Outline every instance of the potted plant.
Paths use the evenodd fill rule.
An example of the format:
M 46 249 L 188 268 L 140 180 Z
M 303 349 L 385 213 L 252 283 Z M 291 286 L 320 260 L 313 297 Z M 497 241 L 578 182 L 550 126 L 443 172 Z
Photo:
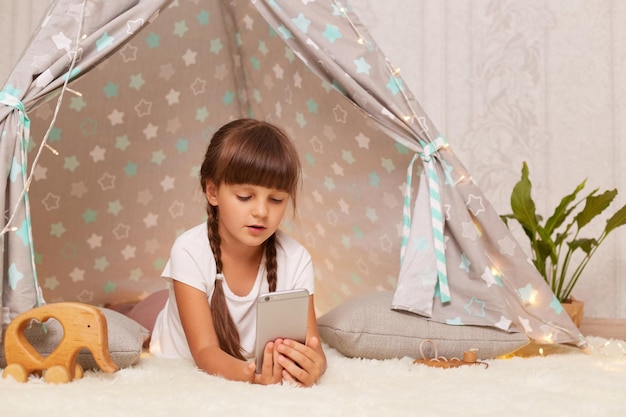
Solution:
M 563 197 L 551 216 L 544 221 L 543 217 L 536 213 L 536 206 L 531 194 L 532 188 L 527 165 L 524 161 L 521 173 L 521 178 L 512 190 L 511 199 L 512 214 L 500 216 L 508 227 L 508 220 L 514 219 L 520 224 L 530 241 L 531 259 L 535 266 L 569 314 L 577 326 L 582 318 L 582 303 L 572 299 L 571 294 L 583 271 L 598 248 L 611 232 L 626 223 L 626 205 L 617 210 L 607 221 L 603 231 L 596 238 L 580 237 L 581 230 L 611 205 L 617 194 L 616 189 L 600 192 L 597 188 L 581 198 L 577 195 L 585 188 L 586 180 L 580 183 L 573 192 Z

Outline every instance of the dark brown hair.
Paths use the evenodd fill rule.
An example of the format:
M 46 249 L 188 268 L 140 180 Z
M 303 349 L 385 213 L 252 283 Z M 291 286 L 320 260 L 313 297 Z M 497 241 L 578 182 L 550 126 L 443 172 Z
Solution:
M 207 184 L 213 183 L 218 187 L 224 184 L 250 184 L 288 192 L 295 212 L 297 190 L 301 177 L 301 167 L 296 149 L 283 131 L 270 123 L 252 119 L 239 119 L 226 124 L 215 132 L 207 149 L 200 173 L 201 190 L 206 193 Z M 239 334 L 227 307 L 221 280 L 217 279 L 211 301 L 212 316 L 221 349 L 237 358 L 244 359 Z M 207 204 L 208 239 L 215 258 L 217 273 L 222 273 L 221 244 L 218 228 L 218 207 Z M 274 233 L 264 244 L 267 277 L 270 291 L 275 291 L 277 276 L 276 251 L 276 239 Z

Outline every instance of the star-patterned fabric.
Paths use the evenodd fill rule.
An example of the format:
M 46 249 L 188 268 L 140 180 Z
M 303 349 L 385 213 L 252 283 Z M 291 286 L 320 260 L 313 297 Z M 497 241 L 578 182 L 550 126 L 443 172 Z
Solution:
M 197 173 L 212 132 L 233 118 L 252 117 L 267 120 L 285 129 L 296 144 L 303 162 L 304 180 L 294 217 L 287 215 L 282 227 L 303 243 L 313 255 L 316 278 L 316 303 L 320 314 L 357 294 L 395 288 L 394 307 L 454 325 L 484 325 L 527 334 L 543 341 L 585 343 L 583 339 L 507 229 L 376 44 L 346 3 L 337 0 L 277 1 L 139 0 L 135 3 L 86 0 L 57 0 L 0 94 L 0 156 L 6 175 L 5 212 L 16 215 L 5 227 L 2 290 L 5 319 L 45 301 L 78 301 L 95 304 L 135 301 L 165 286 L 160 276 L 174 239 L 183 231 L 205 220 L 205 203 Z M 21 194 L 30 178 L 28 193 Z

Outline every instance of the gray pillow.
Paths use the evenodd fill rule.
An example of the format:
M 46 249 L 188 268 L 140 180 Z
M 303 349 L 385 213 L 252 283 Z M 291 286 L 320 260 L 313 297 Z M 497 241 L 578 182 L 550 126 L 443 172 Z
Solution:
M 430 339 L 435 343 L 438 356 L 462 358 L 464 352 L 471 349 L 478 349 L 477 355 L 478 359 L 486 359 L 508 354 L 528 344 L 530 340 L 522 333 L 511 333 L 495 328 L 476 326 L 455 326 L 432 321 L 418 315 L 391 310 L 393 291 L 382 291 L 355 297 L 341 304 L 318 319 L 318 326 L 321 338 L 330 346 L 346 356 L 373 359 L 385 359 L 406 357 L 421 358 L 420 347 L 422 341 Z M 423 343 L 423 352 L 426 359 L 436 356 L 432 343 Z
M 149 337 L 149 332 L 137 322 L 116 311 L 100 307 L 107 321 L 109 351 L 112 359 L 121 369 L 134 365 L 139 361 L 144 341 Z M 25 336 L 36 350 L 43 356 L 49 355 L 58 345 L 63 337 L 63 328 L 57 319 L 51 319 L 45 322 L 45 331 L 40 323 L 35 323 L 27 327 L 24 331 Z M 89 350 L 83 348 L 77 358 L 77 362 L 85 369 L 100 369 Z M 6 360 L 4 350 L 4 343 L 0 352 L 0 368 L 6 367 Z M 4 337 L 5 326 L 2 333 L 3 341 Z

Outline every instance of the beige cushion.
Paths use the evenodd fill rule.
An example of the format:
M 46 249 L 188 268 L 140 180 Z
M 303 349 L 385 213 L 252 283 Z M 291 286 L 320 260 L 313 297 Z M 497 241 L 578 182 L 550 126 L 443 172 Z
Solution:
M 109 351 L 112 359 L 121 369 L 136 364 L 140 358 L 143 343 L 149 336 L 149 331 L 135 321 L 118 312 L 105 308 L 100 308 L 104 314 L 107 320 Z M 39 322 L 28 326 L 24 331 L 24 335 L 42 356 L 46 356 L 53 352 L 63 338 L 63 328 L 57 319 L 51 319 L 45 322 L 46 331 Z M 84 369 L 99 369 L 98 365 L 90 352 L 85 349 L 78 354 L 77 361 Z M 4 344 L 0 352 L 0 368 L 7 366 L 4 351 Z
M 321 337 L 326 343 L 346 356 L 373 359 L 385 359 L 405 357 L 420 358 L 420 344 L 425 340 L 429 339 L 433 341 L 440 356 L 461 358 L 465 350 L 478 349 L 477 355 L 479 359 L 491 358 L 510 353 L 528 344 L 529 340 L 524 334 L 507 332 L 496 328 L 473 326 L 455 326 L 432 321 L 417 315 L 391 310 L 392 290 L 372 293 L 350 299 L 319 318 L 318 325 Z M 431 343 L 425 342 L 423 346 L 424 356 L 428 358 L 434 357 L 434 350 Z

